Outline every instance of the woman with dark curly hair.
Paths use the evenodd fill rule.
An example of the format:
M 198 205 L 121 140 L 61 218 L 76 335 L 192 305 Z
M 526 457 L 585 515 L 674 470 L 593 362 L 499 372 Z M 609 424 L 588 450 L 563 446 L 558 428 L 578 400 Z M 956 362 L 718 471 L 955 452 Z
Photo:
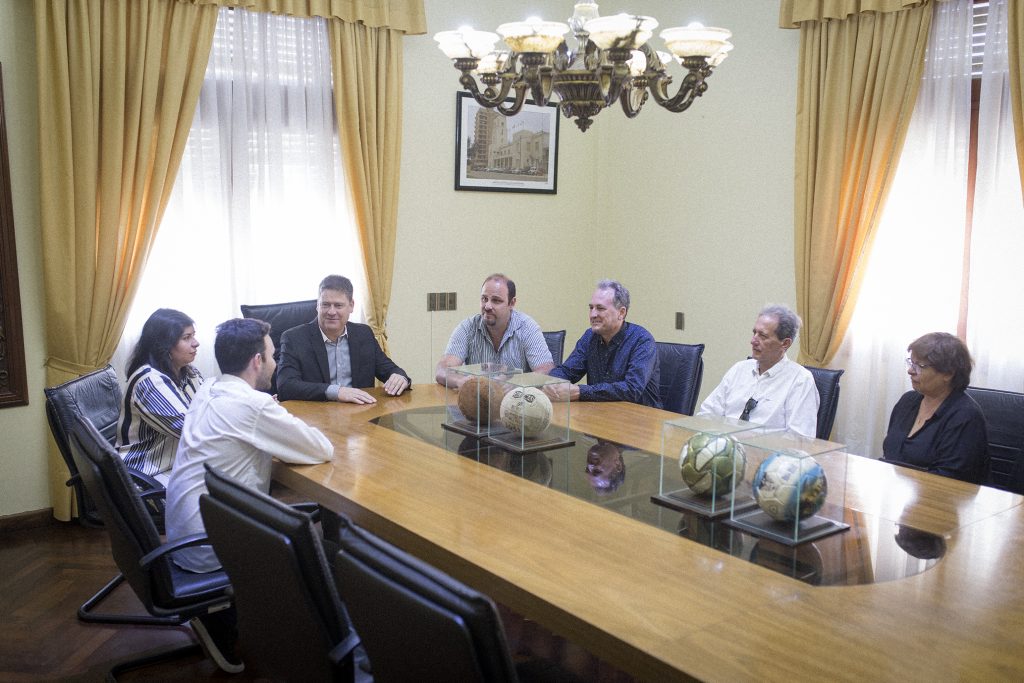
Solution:
M 166 483 L 173 464 L 186 410 L 204 378 L 193 365 L 199 343 L 196 339 L 193 320 L 179 311 L 163 308 L 157 310 L 147 319 L 127 367 L 128 382 L 121 408 L 117 434 L 117 449 L 127 465 Z
M 923 335 L 909 345 L 906 362 L 913 389 L 902 396 L 892 411 L 888 431 L 883 443 L 883 459 L 972 483 L 982 483 L 987 469 L 987 434 L 984 416 L 979 406 L 966 392 L 973 364 L 968 349 L 958 337 L 947 333 L 936 332 Z

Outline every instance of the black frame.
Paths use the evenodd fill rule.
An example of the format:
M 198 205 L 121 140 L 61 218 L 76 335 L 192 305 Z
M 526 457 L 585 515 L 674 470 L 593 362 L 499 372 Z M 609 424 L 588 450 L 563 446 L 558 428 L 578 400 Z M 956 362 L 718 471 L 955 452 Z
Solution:
M 500 171 L 473 171 L 469 164 L 469 137 L 471 130 L 469 122 L 478 110 L 487 111 L 477 103 L 469 92 L 458 92 L 456 98 L 455 177 L 455 190 L 488 191 L 551 194 L 557 194 L 557 166 L 560 123 L 559 110 L 556 104 L 541 106 L 526 101 L 519 113 L 509 118 L 494 112 L 509 124 L 526 125 L 531 122 L 542 121 L 537 117 L 545 117 L 546 129 L 542 126 L 532 127 L 527 130 L 538 132 L 547 131 L 548 155 L 546 173 L 525 173 L 521 171 L 505 173 Z M 473 173 L 481 173 L 476 178 Z M 484 173 L 489 177 L 481 177 Z
M 0 64 L 0 408 L 28 405 L 28 394 L 16 250 L 10 168 L 4 106 L 2 68 Z

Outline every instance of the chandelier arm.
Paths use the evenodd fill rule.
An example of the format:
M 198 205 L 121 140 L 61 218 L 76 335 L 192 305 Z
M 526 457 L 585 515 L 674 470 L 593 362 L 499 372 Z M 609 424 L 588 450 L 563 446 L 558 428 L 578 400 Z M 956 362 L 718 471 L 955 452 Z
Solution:
M 622 91 L 619 100 L 624 113 L 627 118 L 634 118 L 638 115 L 648 98 L 646 83 L 642 84 L 638 82 L 642 79 L 635 79 L 632 87 Z M 639 100 L 635 105 L 633 100 Z
M 630 89 L 628 85 L 631 79 L 630 72 L 627 66 L 623 64 L 615 64 L 612 68 L 608 90 L 604 96 L 606 108 L 612 104 L 623 95 L 627 95 Z
M 545 106 L 548 104 L 552 90 L 552 68 L 545 66 L 538 67 L 530 67 L 524 70 L 523 77 L 530 90 L 530 94 L 534 104 L 540 106 Z
M 506 116 L 512 116 L 518 113 L 521 109 L 525 101 L 527 87 L 523 82 L 519 81 L 515 83 L 515 100 L 511 103 L 505 103 L 497 107 L 498 112 Z
M 701 96 L 707 89 L 706 77 L 710 76 L 710 67 L 705 67 L 698 69 L 692 69 L 683 80 L 676 94 L 671 97 L 667 97 L 667 85 L 671 82 L 671 78 L 658 79 L 651 87 L 651 93 L 658 104 L 674 113 L 681 113 L 690 107 L 697 97 Z
M 481 106 L 488 108 L 493 108 L 501 106 L 507 97 L 512 85 L 513 78 L 503 77 L 500 90 L 496 91 L 492 87 L 488 87 L 481 93 L 475 79 L 469 72 L 464 72 L 459 81 L 465 90 L 469 91 L 477 103 Z

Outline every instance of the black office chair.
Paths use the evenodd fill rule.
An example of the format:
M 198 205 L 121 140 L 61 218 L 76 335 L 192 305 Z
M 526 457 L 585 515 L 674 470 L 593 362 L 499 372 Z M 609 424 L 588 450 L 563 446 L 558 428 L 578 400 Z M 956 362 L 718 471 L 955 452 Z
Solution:
M 201 496 L 200 507 L 208 535 L 233 585 L 241 639 L 247 658 L 260 663 L 275 679 L 301 681 L 354 681 L 356 647 L 359 642 L 337 593 L 325 552 L 310 516 L 240 483 L 214 468 L 207 466 L 206 482 L 208 493 Z
M 988 464 L 985 484 L 1024 495 L 1024 394 L 1015 392 L 973 387 L 968 387 L 965 392 L 978 402 L 985 416 L 988 436 Z
M 44 389 L 46 400 L 46 413 L 51 432 L 71 476 L 66 485 L 74 489 L 80 524 L 91 527 L 103 526 L 98 514 L 83 487 L 71 454 L 67 435 L 70 430 L 75 413 L 89 418 L 110 444 L 114 444 L 122 394 L 113 366 L 108 366 L 56 386 Z
M 52 435 L 71 475 L 66 484 L 74 489 L 80 523 L 89 527 L 103 527 L 102 519 L 83 482 L 70 447 L 69 436 L 77 417 L 87 417 L 100 433 L 105 442 L 112 446 L 115 441 L 122 393 L 114 369 L 109 365 L 102 369 L 92 372 L 54 387 L 44 389 L 47 418 Z M 80 607 L 77 614 L 80 620 L 91 623 L 152 624 L 152 617 L 141 615 L 99 613 L 92 611 L 124 581 L 124 575 L 119 573 Z M 159 531 L 163 532 L 163 485 L 153 478 L 132 468 L 125 468 L 135 485 L 146 495 L 147 507 Z
M 546 342 L 551 353 L 554 364 L 557 366 L 561 364 L 564 358 L 564 344 L 566 333 L 565 329 L 557 331 L 544 331 L 543 334 Z
M 340 595 L 362 640 L 371 664 L 375 683 L 393 683 L 449 681 L 490 683 L 519 680 L 507 643 L 504 629 L 493 602 L 488 598 L 360 528 L 343 521 L 340 537 L 341 550 L 335 558 L 334 569 Z
M 271 328 L 269 335 L 274 345 L 275 351 L 274 355 L 275 361 L 280 361 L 281 336 L 287 330 L 315 319 L 317 315 L 316 305 L 317 299 L 271 304 L 249 305 L 242 304 L 240 307 L 243 318 L 254 318 L 262 320 L 270 324 Z M 272 378 L 270 394 L 277 394 L 276 380 L 277 374 L 276 368 Z
M 809 370 L 814 378 L 819 396 L 819 406 L 817 420 L 816 438 L 828 440 L 831 435 L 836 415 L 840 394 L 840 377 L 844 373 L 844 369 L 829 369 L 810 366 L 804 366 Z
M 170 558 L 175 550 L 208 542 L 204 535 L 193 535 L 164 544 L 147 509 L 122 460 L 86 417 L 76 416 L 69 440 L 71 451 L 84 485 L 94 502 L 110 538 L 112 555 L 119 569 L 151 617 L 147 623 L 154 625 L 181 625 L 200 615 L 216 612 L 231 606 L 230 586 L 224 571 L 199 574 L 181 570 Z M 111 671 L 107 679 L 114 679 L 120 672 L 196 653 L 201 649 L 197 643 L 118 664 Z
M 704 366 L 702 356 L 705 344 L 686 344 L 666 342 L 656 342 L 660 368 L 660 382 L 659 389 L 664 409 L 687 415 L 693 415 L 701 386 Z

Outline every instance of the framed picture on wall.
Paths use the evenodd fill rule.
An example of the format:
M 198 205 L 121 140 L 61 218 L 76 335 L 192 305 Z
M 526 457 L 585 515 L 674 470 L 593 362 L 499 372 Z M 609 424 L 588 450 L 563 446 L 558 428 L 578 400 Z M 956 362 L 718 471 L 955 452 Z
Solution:
M 10 170 L 4 108 L 2 66 L 0 66 L 0 408 L 27 405 L 29 401 L 21 314 L 19 284 L 15 243 L 15 231 Z
M 456 117 L 456 145 L 455 190 L 464 190 L 537 193 L 555 194 L 557 190 L 557 159 L 558 153 L 559 111 L 555 103 L 544 106 L 526 103 L 515 116 L 506 116 L 495 110 L 479 106 L 469 92 L 458 92 L 457 96 Z

